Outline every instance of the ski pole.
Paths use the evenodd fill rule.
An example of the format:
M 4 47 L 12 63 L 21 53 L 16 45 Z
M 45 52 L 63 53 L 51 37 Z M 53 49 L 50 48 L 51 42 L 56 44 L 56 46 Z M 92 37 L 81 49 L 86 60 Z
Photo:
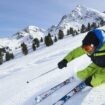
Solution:
M 44 75 L 57 69 L 59 67 L 56 67 L 54 68 L 49 71 L 42 74 L 37 77 L 34 78 L 27 81 L 26 83 L 29 83 L 38 78 Z

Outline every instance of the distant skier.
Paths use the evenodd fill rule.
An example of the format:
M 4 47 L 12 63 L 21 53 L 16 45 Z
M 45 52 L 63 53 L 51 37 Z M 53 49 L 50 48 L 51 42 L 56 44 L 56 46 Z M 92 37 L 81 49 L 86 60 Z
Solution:
M 58 68 L 61 69 L 67 66 L 67 63 L 78 57 L 79 57 L 84 54 L 86 53 L 91 59 L 93 63 L 92 63 L 86 68 L 82 70 L 77 72 L 77 77 L 81 79 L 81 80 L 85 80 L 86 85 L 93 87 L 97 86 L 101 84 L 105 83 L 105 32 L 103 30 L 99 29 L 94 29 L 87 33 L 87 34 L 83 40 L 82 42 L 82 46 L 77 48 L 72 51 L 66 56 L 65 56 L 63 60 L 58 63 Z

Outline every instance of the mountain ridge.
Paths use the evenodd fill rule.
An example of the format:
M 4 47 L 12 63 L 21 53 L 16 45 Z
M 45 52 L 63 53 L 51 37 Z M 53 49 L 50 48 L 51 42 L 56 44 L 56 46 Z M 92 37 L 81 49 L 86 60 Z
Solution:
M 0 45 L 7 46 L 8 44 L 8 46 L 13 48 L 15 44 L 15 47 L 19 46 L 22 42 L 27 42 L 25 43 L 30 44 L 32 41 L 32 39 L 37 38 L 40 40 L 42 36 L 43 39 L 48 33 L 51 33 L 52 36 L 57 36 L 57 35 L 60 29 L 61 30 L 64 32 L 64 35 L 67 35 L 67 30 L 71 28 L 72 28 L 78 31 L 81 28 L 82 24 L 87 25 L 88 23 L 92 23 L 94 22 L 98 25 L 101 21 L 105 21 L 105 13 L 102 13 L 97 10 L 90 8 L 85 7 L 80 5 L 77 5 L 70 13 L 63 16 L 57 25 L 53 25 L 49 28 L 47 29 L 49 30 L 45 30 L 36 26 L 31 25 L 19 31 L 13 35 L 9 38 L 1 38 L 0 41 Z M 81 31 L 77 32 L 80 33 L 80 32 Z
M 51 34 L 55 33 L 54 30 L 55 32 L 56 30 L 56 35 L 60 29 L 64 31 L 65 34 L 67 34 L 67 30 L 71 27 L 75 29 L 75 30 L 79 30 L 81 28 L 82 24 L 87 25 L 89 23 L 90 23 L 94 22 L 98 24 L 102 21 L 105 21 L 105 14 L 100 12 L 97 10 L 90 8 L 85 7 L 80 5 L 78 5 L 68 14 L 63 16 L 57 26 L 53 27 L 51 25 L 51 28 L 49 28 L 49 32 L 53 33 Z

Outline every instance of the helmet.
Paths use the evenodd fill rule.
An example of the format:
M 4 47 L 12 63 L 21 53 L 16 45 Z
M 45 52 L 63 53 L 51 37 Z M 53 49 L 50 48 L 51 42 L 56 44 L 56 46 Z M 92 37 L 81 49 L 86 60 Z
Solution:
M 82 46 L 86 45 L 90 45 L 93 44 L 94 46 L 98 46 L 99 44 L 99 40 L 94 32 L 90 31 L 90 33 L 89 31 L 85 37 L 82 42 Z
M 88 33 L 85 37 L 82 42 L 82 47 L 85 51 L 86 52 L 90 54 L 93 53 L 98 46 L 99 44 L 99 40 L 95 34 L 95 33 L 91 31 L 89 32 Z

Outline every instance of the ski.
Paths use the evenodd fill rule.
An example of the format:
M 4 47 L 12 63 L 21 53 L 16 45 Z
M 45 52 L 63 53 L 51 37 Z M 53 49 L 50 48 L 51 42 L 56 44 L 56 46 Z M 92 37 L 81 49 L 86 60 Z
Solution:
M 73 96 L 77 93 L 79 92 L 86 87 L 86 86 L 85 82 L 82 82 L 78 85 L 65 95 L 52 105 L 63 105 Z
M 63 87 L 64 86 L 74 81 L 74 77 L 71 77 L 67 79 L 59 84 L 48 90 L 39 95 L 35 97 L 35 103 L 37 104 L 44 100 L 45 99 L 56 91 Z

